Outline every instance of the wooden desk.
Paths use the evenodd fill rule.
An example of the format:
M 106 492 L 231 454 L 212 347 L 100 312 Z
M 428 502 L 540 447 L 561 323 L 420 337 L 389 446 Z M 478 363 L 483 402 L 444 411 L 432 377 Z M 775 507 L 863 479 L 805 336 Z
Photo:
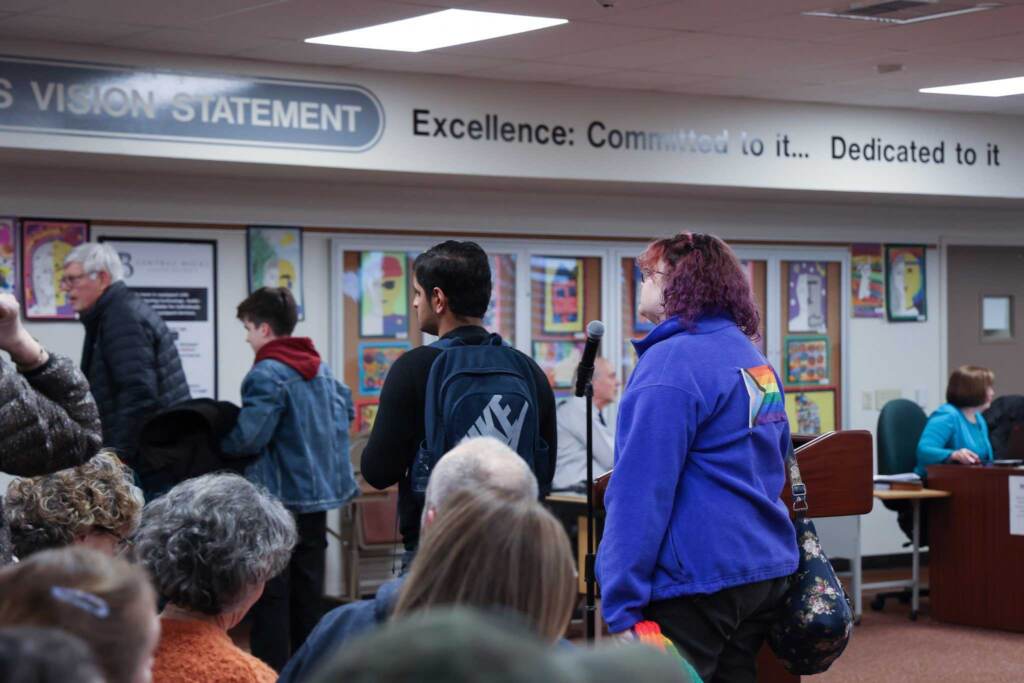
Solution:
M 929 514 L 930 557 L 929 561 L 931 614 L 939 621 L 1024 632 L 1024 537 L 1009 534 L 1009 477 L 1024 477 L 1024 468 L 936 465 L 928 468 L 928 484 L 930 488 L 945 490 L 952 494 L 948 504 L 936 506 Z
M 911 620 L 916 620 L 919 609 L 920 581 L 920 504 L 922 500 L 948 498 L 951 494 L 945 491 L 923 488 L 916 490 L 874 490 L 873 497 L 883 501 L 908 500 L 912 501 L 913 520 L 912 543 L 912 566 L 911 579 L 877 582 L 865 584 L 861 583 L 858 570 L 854 588 L 855 594 L 855 612 L 858 620 L 862 612 L 862 592 L 866 589 L 880 589 L 909 587 L 911 591 Z

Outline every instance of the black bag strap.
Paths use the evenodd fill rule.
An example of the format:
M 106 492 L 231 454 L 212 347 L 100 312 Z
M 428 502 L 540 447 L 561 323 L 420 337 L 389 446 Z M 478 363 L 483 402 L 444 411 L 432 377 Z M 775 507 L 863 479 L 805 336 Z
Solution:
M 796 517 L 799 521 L 803 519 L 808 508 L 806 499 L 807 495 L 807 490 L 805 485 L 802 480 L 801 474 L 793 446 L 790 440 L 785 460 L 790 480 L 792 499 L 792 510 L 796 513 Z

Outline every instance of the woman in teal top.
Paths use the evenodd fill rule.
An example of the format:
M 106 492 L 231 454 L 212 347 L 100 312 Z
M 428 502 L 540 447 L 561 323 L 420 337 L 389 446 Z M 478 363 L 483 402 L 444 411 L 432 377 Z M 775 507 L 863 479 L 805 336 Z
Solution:
M 927 466 L 942 463 L 976 464 L 993 459 L 993 450 L 989 439 L 987 426 L 981 413 L 988 408 L 994 396 L 994 373 L 989 369 L 973 366 L 961 366 L 952 373 L 946 392 L 947 403 L 939 407 L 929 418 L 918 444 L 916 473 L 924 479 Z

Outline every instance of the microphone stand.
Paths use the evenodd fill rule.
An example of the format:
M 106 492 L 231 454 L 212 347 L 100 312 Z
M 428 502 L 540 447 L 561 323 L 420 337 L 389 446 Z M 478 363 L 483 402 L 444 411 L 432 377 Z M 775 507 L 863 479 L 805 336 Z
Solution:
M 593 386 L 589 380 L 585 386 L 584 393 L 586 401 L 586 477 L 587 517 L 587 552 L 585 560 L 586 603 L 585 612 L 585 635 L 587 643 L 592 643 L 595 639 L 596 586 L 595 563 L 595 531 L 594 508 L 593 443 Z

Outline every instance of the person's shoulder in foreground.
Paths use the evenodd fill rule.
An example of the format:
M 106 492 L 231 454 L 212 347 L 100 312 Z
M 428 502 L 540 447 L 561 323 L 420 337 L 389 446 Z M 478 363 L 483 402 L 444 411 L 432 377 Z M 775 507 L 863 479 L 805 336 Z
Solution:
M 308 679 L 312 683 L 478 683 L 619 683 L 630 680 L 664 683 L 690 683 L 693 679 L 678 659 L 641 644 L 612 645 L 595 648 L 552 648 L 527 631 L 520 622 L 506 613 L 485 612 L 464 608 L 441 608 L 393 622 L 339 651 Z

